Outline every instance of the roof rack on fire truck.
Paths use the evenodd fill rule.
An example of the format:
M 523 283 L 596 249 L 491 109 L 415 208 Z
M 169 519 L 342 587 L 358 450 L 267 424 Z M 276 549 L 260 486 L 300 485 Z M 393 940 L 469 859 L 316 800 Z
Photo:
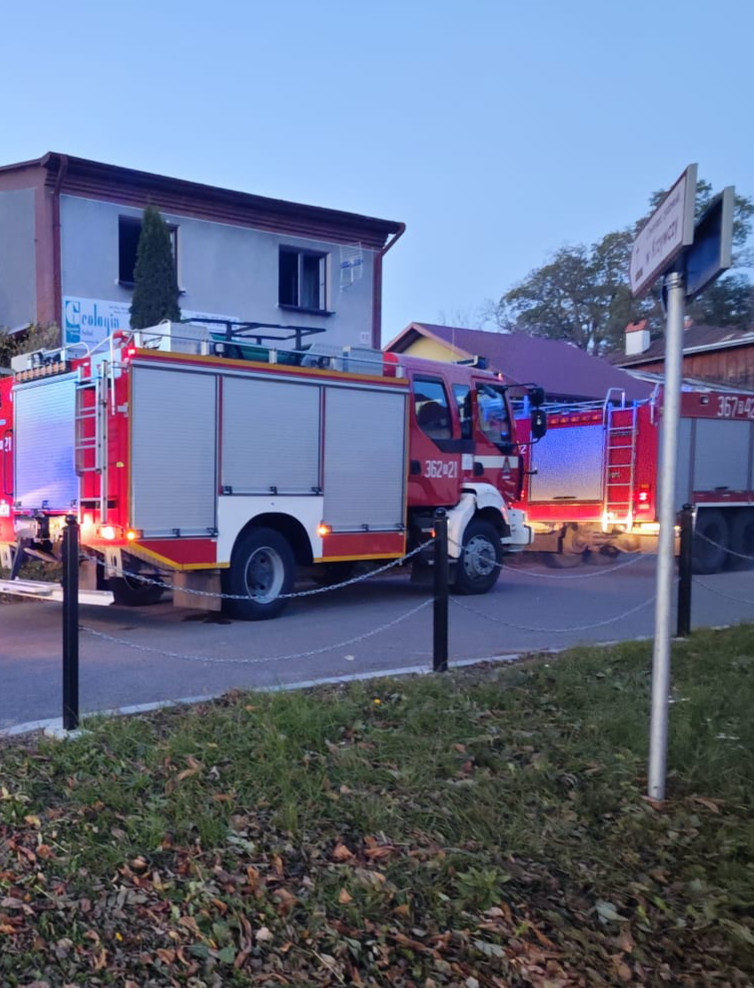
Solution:
M 118 332 L 114 335 L 138 348 L 153 349 L 188 354 L 198 354 L 270 364 L 324 369 L 379 376 L 401 377 L 405 375 L 396 355 L 369 347 L 325 343 L 311 344 L 302 342 L 306 337 L 326 332 L 320 328 L 270 323 L 195 317 L 177 322 L 164 321 L 153 327 Z M 111 354 L 111 365 L 116 361 Z
M 214 341 L 229 344 L 241 342 L 262 346 L 269 342 L 276 343 L 294 341 L 294 348 L 297 352 L 303 349 L 302 338 L 326 332 L 325 328 L 271 323 L 256 321 L 240 321 L 214 317 L 181 319 L 181 324 L 198 323 L 225 327 L 223 334 L 211 332 L 211 336 Z

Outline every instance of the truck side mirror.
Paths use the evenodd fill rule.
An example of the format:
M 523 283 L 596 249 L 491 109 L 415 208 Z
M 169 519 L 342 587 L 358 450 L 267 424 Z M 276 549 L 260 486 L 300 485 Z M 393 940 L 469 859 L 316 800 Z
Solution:
M 531 435 L 533 440 L 539 440 L 547 433 L 547 417 L 546 412 L 542 409 L 536 406 L 531 413 Z
M 543 404 L 545 400 L 545 392 L 543 388 L 539 386 L 536 386 L 529 389 L 528 395 L 531 405 L 537 408 Z

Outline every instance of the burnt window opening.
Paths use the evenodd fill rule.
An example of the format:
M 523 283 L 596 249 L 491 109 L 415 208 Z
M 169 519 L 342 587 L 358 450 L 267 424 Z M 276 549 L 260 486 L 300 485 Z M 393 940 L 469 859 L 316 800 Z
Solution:
M 119 217 L 119 263 L 118 280 L 120 284 L 129 287 L 133 286 L 138 247 L 142 226 L 141 219 L 130 217 Z M 177 227 L 168 224 L 173 256 L 177 268 Z
M 326 311 L 326 267 L 327 255 L 323 254 L 286 247 L 279 250 L 279 306 L 322 312 Z

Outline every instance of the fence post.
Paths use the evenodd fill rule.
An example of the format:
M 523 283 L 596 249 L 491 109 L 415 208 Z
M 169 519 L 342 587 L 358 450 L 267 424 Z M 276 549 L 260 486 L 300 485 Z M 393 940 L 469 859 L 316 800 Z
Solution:
M 77 730 L 79 723 L 79 625 L 78 602 L 79 576 L 79 526 L 75 516 L 67 515 L 62 545 L 63 566 L 63 729 L 67 731 Z
M 448 611 L 449 589 L 448 536 L 448 523 L 446 510 L 439 507 L 435 512 L 434 521 L 435 537 L 434 560 L 434 597 L 433 620 L 433 672 L 445 672 L 448 668 Z
M 678 591 L 677 622 L 677 637 L 688 637 L 691 630 L 691 601 L 693 546 L 693 509 L 691 504 L 684 504 L 680 514 L 679 586 Z

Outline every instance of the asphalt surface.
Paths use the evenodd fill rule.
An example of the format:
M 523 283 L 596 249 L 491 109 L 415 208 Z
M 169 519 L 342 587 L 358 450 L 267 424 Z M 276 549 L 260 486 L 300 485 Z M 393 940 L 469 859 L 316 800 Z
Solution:
M 352 587 L 292 601 L 283 615 L 274 621 L 247 623 L 174 607 L 168 600 L 150 608 L 86 607 L 80 608 L 80 711 L 85 713 L 188 698 L 213 696 L 233 688 L 271 687 L 404 670 L 431 671 L 433 612 L 430 587 L 413 584 L 401 574 L 373 577 Z M 451 597 L 449 616 L 449 653 L 451 664 L 568 646 L 652 636 L 654 627 L 655 558 L 624 557 L 616 564 L 558 571 L 530 556 L 505 569 L 493 593 L 478 597 Z M 62 646 L 61 604 L 25 601 L 0 605 L 0 730 L 61 716 Z M 691 621 L 694 627 L 718 626 L 754 620 L 754 572 L 746 571 L 694 578 Z

